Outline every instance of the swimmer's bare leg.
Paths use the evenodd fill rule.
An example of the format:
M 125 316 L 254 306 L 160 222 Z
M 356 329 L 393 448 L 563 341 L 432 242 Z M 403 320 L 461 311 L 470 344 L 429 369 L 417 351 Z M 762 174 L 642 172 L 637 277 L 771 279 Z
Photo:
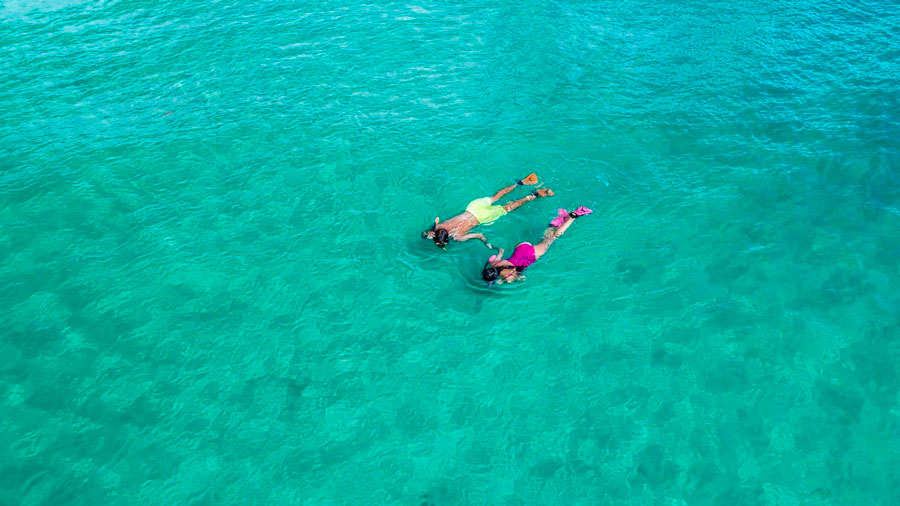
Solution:
M 521 206 L 526 202 L 542 197 L 546 197 L 555 195 L 553 191 L 547 188 L 541 188 L 543 189 L 536 190 L 530 195 L 520 199 L 513 201 L 507 203 L 502 206 L 507 212 L 514 210 Z
M 550 245 L 559 237 L 574 223 L 575 219 L 569 219 L 559 227 L 549 227 L 545 232 L 542 241 L 534 246 L 535 254 L 536 259 L 540 258 L 543 254 L 545 254 Z
M 498 200 L 513 190 L 519 185 L 514 184 L 507 187 L 501 189 L 496 192 L 491 198 L 492 204 Z
M 536 174 L 532 173 L 527 176 L 515 184 L 509 186 L 501 189 L 496 192 L 491 198 L 492 203 L 497 201 L 504 196 L 509 193 L 513 190 L 518 186 L 523 185 L 535 185 L 538 181 Z

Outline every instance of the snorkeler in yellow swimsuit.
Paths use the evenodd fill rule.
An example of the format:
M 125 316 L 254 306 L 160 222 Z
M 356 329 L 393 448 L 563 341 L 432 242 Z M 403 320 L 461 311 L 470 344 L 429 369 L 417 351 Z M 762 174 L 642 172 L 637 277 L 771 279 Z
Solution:
M 468 204 L 465 211 L 445 221 L 441 222 L 439 218 L 435 218 L 434 223 L 431 228 L 423 233 L 423 237 L 432 239 L 438 247 L 445 247 L 451 239 L 460 242 L 478 238 L 490 248 L 492 247 L 482 233 L 468 233 L 471 229 L 480 224 L 490 223 L 527 202 L 542 197 L 554 196 L 553 190 L 545 188 L 532 191 L 529 196 L 500 205 L 493 205 L 501 198 L 512 191 L 518 186 L 527 185 L 534 185 L 538 183 L 538 178 L 534 172 L 514 184 L 501 189 L 490 197 L 485 197 L 474 200 Z

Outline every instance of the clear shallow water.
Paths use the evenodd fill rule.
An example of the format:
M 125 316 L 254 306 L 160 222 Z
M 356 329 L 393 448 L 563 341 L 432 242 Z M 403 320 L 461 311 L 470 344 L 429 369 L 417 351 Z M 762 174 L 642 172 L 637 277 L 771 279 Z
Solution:
M 893 2 L 616 3 L 546 2 L 538 3 L 208 4 L 16 0 L 0 6 L 0 355 L 0 504 L 627 504 L 802 505 L 895 504 L 900 494 L 900 297 L 898 291 L 900 240 L 900 22 Z M 596 214 L 575 224 L 519 286 L 488 290 L 476 279 L 488 250 L 471 242 L 442 253 L 417 237 L 435 215 L 445 216 L 534 170 L 558 196 L 529 204 L 487 229 L 493 242 L 507 247 L 538 237 L 557 206 L 588 205 Z

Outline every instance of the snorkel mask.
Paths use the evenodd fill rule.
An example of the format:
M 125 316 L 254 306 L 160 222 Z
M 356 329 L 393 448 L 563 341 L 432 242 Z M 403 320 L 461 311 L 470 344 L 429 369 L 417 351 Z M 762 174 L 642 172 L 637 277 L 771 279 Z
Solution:
M 437 246 L 444 249 L 449 242 L 450 238 L 449 232 L 445 229 L 438 229 L 436 228 L 439 223 L 439 219 L 440 218 L 436 217 L 430 231 L 434 232 L 433 233 L 433 238 L 434 242 Z
M 492 255 L 487 261 L 484 266 L 482 272 L 482 279 L 487 282 L 489 288 L 497 281 L 500 276 L 500 268 L 492 266 L 492 262 L 497 258 L 497 255 Z

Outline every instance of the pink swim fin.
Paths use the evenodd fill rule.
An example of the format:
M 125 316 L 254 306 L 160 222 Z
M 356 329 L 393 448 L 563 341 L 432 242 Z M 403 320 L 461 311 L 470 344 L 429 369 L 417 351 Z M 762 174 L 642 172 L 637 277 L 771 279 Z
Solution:
M 551 221 L 550 224 L 555 227 L 559 227 L 567 221 L 574 215 L 574 217 L 578 217 L 590 214 L 592 214 L 592 210 L 583 206 L 581 206 L 571 212 L 571 213 L 565 209 L 558 209 L 558 216 Z
M 550 225 L 556 227 L 560 226 L 564 223 L 569 219 L 569 215 L 567 210 L 560 208 L 558 211 L 558 216 L 551 220 Z
M 592 210 L 583 206 L 581 206 L 576 209 L 572 212 L 574 213 L 576 217 L 584 216 L 585 215 L 592 214 Z

